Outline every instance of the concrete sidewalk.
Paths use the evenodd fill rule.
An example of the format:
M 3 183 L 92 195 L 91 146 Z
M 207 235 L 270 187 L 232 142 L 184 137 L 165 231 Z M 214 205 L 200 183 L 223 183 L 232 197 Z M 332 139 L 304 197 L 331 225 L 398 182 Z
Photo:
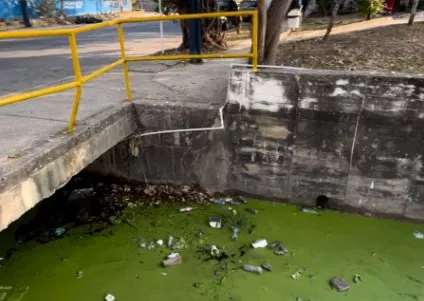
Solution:
M 387 17 L 378 18 L 366 21 L 349 24 L 348 25 L 336 26 L 332 29 L 331 35 L 347 33 L 351 32 L 368 30 L 380 27 L 402 24 L 407 24 L 409 19 L 409 14 L 405 14 L 401 15 L 398 15 Z M 323 37 L 326 31 L 325 28 L 321 30 L 295 31 L 285 31 L 281 34 L 280 38 L 282 42 L 296 41 Z M 424 12 L 420 12 L 416 14 L 415 22 L 424 22 Z
M 131 63 L 130 68 L 130 78 L 134 100 L 150 100 L 183 102 L 183 101 L 207 103 L 214 105 L 220 105 L 225 101 L 229 70 L 231 63 L 240 62 L 239 60 L 214 60 L 201 65 L 192 65 L 181 62 L 173 62 L 169 61 L 157 62 Z M 9 105 L 0 108 L 0 127 L 2 131 L 0 138 L 0 176 L 4 170 L 29 153 L 34 152 L 34 148 L 41 144 L 48 144 L 54 137 L 67 136 L 66 129 L 70 116 L 75 90 L 70 90 L 64 92 Z M 84 86 L 78 116 L 76 129 L 89 126 L 91 118 L 114 107 L 119 106 L 126 102 L 126 94 L 122 71 L 118 69 L 97 78 Z

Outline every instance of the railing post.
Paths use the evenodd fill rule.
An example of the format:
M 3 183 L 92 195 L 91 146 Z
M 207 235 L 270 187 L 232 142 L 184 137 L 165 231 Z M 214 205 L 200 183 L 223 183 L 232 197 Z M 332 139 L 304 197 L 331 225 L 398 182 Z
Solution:
M 258 13 L 259 12 L 255 11 L 252 16 L 252 56 L 253 54 L 252 63 L 253 71 L 255 71 L 256 73 L 258 66 L 258 28 L 259 24 L 258 19 Z
M 128 67 L 126 55 L 125 51 L 124 36 L 122 26 L 119 22 L 117 25 L 117 30 L 119 42 L 120 44 L 121 56 L 123 60 L 123 67 L 126 89 L 128 101 L 132 101 L 132 95 L 129 77 Z
M 68 132 L 72 132 L 74 129 L 76 118 L 81 97 L 82 87 L 83 84 L 79 58 L 78 54 L 76 36 L 74 32 L 69 35 L 69 42 L 71 50 L 72 59 L 75 78 L 76 82 L 78 82 L 78 86 L 76 88 L 76 92 L 74 100 L 73 105 L 72 111 L 68 127 Z

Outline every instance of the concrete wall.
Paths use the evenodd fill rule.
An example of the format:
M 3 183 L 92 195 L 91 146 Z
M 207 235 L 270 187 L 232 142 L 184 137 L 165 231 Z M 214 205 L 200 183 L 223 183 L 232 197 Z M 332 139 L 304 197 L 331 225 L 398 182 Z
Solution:
M 131 0 L 64 0 L 64 8 L 66 16 L 71 16 L 89 14 L 111 13 L 120 12 L 122 7 L 124 11 L 132 11 L 132 4 Z M 6 20 L 21 19 L 22 17 L 19 0 L 0 0 L 0 20 Z M 37 18 L 36 7 L 38 7 L 43 0 L 28 0 L 30 17 Z M 60 9 L 60 0 L 56 0 L 57 6 Z
M 332 206 L 347 210 L 367 211 L 392 216 L 424 220 L 424 191 L 422 159 L 424 143 L 422 127 L 424 123 L 424 78 L 394 75 L 338 72 L 274 68 L 263 68 L 255 74 L 241 65 L 232 68 L 228 90 L 228 104 L 225 110 L 225 130 L 155 135 L 135 138 L 123 142 L 100 158 L 91 168 L 96 171 L 125 177 L 144 182 L 145 178 L 150 182 L 197 183 L 213 191 L 237 191 L 266 198 L 289 199 L 294 202 L 309 202 L 322 193 L 332 198 Z M 219 125 L 218 108 L 203 104 L 177 103 L 154 104 L 143 101 L 135 104 L 140 133 L 168 129 L 213 126 Z

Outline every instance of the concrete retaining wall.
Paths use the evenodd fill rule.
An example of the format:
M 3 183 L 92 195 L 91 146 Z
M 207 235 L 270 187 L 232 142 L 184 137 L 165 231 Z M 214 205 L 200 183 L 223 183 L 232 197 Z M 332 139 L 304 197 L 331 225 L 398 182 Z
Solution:
M 141 181 L 199 184 L 213 191 L 237 191 L 266 198 L 289 199 L 294 202 L 307 203 L 322 193 L 332 198 L 332 206 L 348 210 L 367 211 L 386 215 L 424 220 L 424 192 L 422 160 L 423 149 L 424 101 L 424 78 L 414 78 L 407 76 L 273 68 L 262 68 L 257 74 L 242 66 L 234 66 L 231 72 L 228 90 L 228 102 L 225 112 L 225 130 L 155 135 L 131 139 L 123 142 L 100 158 L 91 168 L 97 171 Z M 219 125 L 218 108 L 206 105 L 173 103 L 151 104 L 144 102 L 135 104 L 139 123 L 139 133 L 167 129 L 201 127 Z

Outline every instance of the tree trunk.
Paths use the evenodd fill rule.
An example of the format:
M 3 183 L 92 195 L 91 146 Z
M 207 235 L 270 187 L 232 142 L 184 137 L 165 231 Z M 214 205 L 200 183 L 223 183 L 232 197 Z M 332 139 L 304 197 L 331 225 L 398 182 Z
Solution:
M 27 1 L 25 0 L 20 0 L 20 6 L 23 18 L 23 22 L 26 28 L 32 27 L 29 16 L 28 9 Z
M 211 18 L 207 19 L 202 19 L 202 47 L 206 48 L 210 50 L 215 48 L 222 49 L 226 48 L 227 46 L 226 40 L 218 19 L 216 18 Z M 189 36 L 188 21 L 181 21 L 181 25 L 183 37 L 181 45 L 179 46 L 179 50 L 185 50 L 189 48 Z M 217 0 L 201 0 L 201 8 L 200 13 L 212 12 L 216 12 L 218 8 Z M 180 1 L 181 4 L 178 8 L 178 14 L 186 14 L 187 12 L 186 1 Z
M 325 42 L 328 38 L 331 32 L 334 25 L 334 21 L 338 13 L 341 3 L 342 0 L 334 0 L 332 10 L 332 12 L 327 29 L 327 30 L 323 38 L 323 39 Z
M 60 3 L 60 16 L 64 17 L 65 16 L 64 9 L 64 1 L 66 0 L 61 0 Z
M 267 26 L 265 43 L 264 54 L 264 59 L 261 64 L 270 65 L 275 65 L 275 63 L 278 51 L 278 48 L 282 26 L 282 24 L 287 14 L 291 4 L 293 0 L 273 0 L 268 10 L 267 15 Z
M 409 20 L 408 25 L 411 26 L 414 24 L 414 21 L 418 6 L 419 2 L 418 0 L 413 0 L 412 3 L 410 16 Z
M 266 36 L 267 15 L 267 4 L 266 0 L 258 0 L 259 25 L 258 50 L 258 58 L 259 62 L 263 61 L 264 57 L 265 38 Z

